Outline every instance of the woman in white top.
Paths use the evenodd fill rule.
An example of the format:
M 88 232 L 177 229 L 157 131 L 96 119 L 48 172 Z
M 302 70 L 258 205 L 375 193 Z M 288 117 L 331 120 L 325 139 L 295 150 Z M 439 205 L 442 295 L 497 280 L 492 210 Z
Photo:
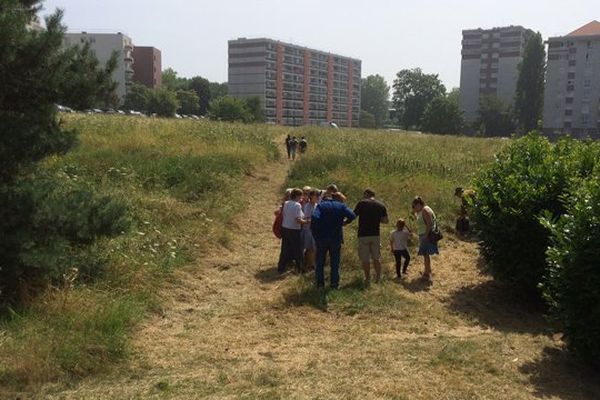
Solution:
M 413 199 L 412 206 L 417 218 L 416 219 L 419 238 L 419 246 L 418 255 L 422 255 L 424 258 L 424 267 L 423 278 L 432 281 L 431 255 L 439 254 L 437 243 L 431 237 L 432 232 L 437 229 L 437 221 L 435 213 L 429 206 L 427 206 L 421 197 L 417 196 Z
M 300 201 L 303 194 L 302 189 L 292 189 L 289 200 L 285 202 L 282 209 L 283 217 L 281 232 L 282 238 L 280 255 L 278 265 L 278 269 L 279 273 L 284 273 L 289 262 L 294 261 L 299 272 L 305 272 L 303 258 L 302 226 L 305 222 L 304 215 Z

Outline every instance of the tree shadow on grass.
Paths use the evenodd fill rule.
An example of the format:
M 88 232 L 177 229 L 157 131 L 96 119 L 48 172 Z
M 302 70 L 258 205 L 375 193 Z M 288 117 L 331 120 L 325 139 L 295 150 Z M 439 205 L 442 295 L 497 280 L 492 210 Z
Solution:
M 541 398 L 558 398 L 567 400 L 594 399 L 600 399 L 600 373 L 591 370 L 577 361 L 571 353 L 556 348 L 546 347 L 543 352 L 542 356 L 537 360 L 532 361 L 525 364 L 520 367 L 520 371 L 528 376 L 536 391 L 535 395 Z
M 545 309 L 541 300 L 531 297 L 524 296 L 507 285 L 491 280 L 481 283 L 462 287 L 450 295 L 446 302 L 447 308 L 456 313 L 474 319 L 482 325 L 496 329 L 503 332 L 540 334 L 550 335 L 556 330 L 544 317 Z

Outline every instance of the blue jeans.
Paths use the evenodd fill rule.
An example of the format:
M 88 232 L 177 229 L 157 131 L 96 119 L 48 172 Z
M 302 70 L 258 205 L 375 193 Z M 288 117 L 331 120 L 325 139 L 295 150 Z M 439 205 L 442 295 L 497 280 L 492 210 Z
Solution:
M 324 269 L 327 253 L 330 255 L 331 271 L 331 288 L 339 288 L 339 270 L 341 254 L 341 242 L 329 240 L 318 240 L 316 243 L 316 282 L 318 287 L 324 287 L 325 284 Z

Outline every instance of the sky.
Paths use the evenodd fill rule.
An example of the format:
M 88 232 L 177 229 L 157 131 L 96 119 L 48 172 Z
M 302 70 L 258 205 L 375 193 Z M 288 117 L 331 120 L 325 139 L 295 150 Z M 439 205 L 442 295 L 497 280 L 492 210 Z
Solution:
M 43 16 L 58 8 L 65 10 L 64 21 L 70 31 L 105 32 L 123 32 L 131 37 L 135 45 L 158 47 L 162 53 L 163 69 L 171 67 L 182 76 L 189 77 L 199 75 L 213 81 L 223 82 L 227 80 L 227 41 L 240 37 L 266 37 L 361 59 L 363 77 L 374 74 L 382 75 L 391 87 L 395 74 L 402 69 L 420 67 L 424 72 L 438 74 L 448 89 L 460 86 L 461 32 L 466 29 L 513 25 L 521 25 L 542 33 L 543 37 L 564 35 L 595 19 L 600 20 L 600 8 L 597 0 L 447 0 L 371 0 L 367 1 L 351 0 L 150 0 L 45 0 Z

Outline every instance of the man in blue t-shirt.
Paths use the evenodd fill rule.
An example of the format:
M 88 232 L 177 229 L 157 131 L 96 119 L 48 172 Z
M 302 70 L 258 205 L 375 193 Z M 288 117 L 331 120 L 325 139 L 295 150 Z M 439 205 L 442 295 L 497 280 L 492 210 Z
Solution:
M 339 269 L 341 254 L 341 246 L 343 242 L 343 227 L 353 221 L 356 217 L 353 211 L 346 206 L 342 201 L 338 200 L 344 197 L 341 195 L 336 194 L 337 200 L 329 196 L 323 199 L 314 211 L 311 220 L 311 230 L 316 243 L 316 282 L 318 287 L 324 287 L 324 267 L 327 254 L 329 251 L 331 266 L 331 287 L 335 289 L 339 288 Z

